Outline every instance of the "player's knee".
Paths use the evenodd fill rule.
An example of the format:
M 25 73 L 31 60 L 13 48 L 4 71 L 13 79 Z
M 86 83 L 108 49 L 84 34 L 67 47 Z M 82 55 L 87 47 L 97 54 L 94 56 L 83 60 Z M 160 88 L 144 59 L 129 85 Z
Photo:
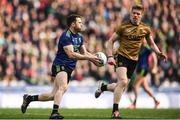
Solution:
M 121 79 L 117 84 L 117 85 L 122 87 L 126 87 L 128 83 L 128 80 L 126 79 Z
M 129 82 L 128 83 L 128 79 L 124 79 L 123 81 L 122 79 L 122 83 L 124 86 L 125 88 L 127 86 Z

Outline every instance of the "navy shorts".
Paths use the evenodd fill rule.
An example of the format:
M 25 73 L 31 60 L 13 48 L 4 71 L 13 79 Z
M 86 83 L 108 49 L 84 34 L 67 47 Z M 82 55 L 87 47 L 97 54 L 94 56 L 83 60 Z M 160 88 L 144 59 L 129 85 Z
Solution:
M 72 70 L 66 66 L 62 65 L 52 65 L 51 72 L 51 76 L 56 77 L 56 76 L 59 72 L 64 71 L 67 73 L 68 77 L 68 83 L 70 81 L 72 72 L 74 70 Z
M 148 71 L 148 69 L 144 68 L 137 68 L 136 73 L 144 77 L 147 75 Z

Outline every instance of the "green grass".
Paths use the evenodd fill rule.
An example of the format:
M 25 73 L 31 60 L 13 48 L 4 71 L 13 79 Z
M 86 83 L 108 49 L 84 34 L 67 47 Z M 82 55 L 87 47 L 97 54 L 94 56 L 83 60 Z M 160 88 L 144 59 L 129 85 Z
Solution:
M 120 110 L 122 118 L 127 119 L 180 119 L 180 109 L 134 109 L 136 110 L 128 109 L 122 109 Z M 65 118 L 66 119 L 110 119 L 111 113 L 111 109 L 61 109 L 60 111 L 61 113 Z M 24 114 L 21 113 L 20 109 L 12 109 L 8 108 L 10 109 L 0 109 L 0 119 L 41 119 L 48 119 L 51 112 L 51 109 L 28 109 L 26 113 Z

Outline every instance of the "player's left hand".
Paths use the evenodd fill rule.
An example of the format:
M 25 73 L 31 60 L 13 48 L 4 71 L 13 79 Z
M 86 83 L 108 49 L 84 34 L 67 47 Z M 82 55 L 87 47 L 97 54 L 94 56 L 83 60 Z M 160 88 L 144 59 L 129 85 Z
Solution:
M 167 61 L 167 56 L 163 53 L 162 52 L 158 54 L 159 57 L 165 61 Z

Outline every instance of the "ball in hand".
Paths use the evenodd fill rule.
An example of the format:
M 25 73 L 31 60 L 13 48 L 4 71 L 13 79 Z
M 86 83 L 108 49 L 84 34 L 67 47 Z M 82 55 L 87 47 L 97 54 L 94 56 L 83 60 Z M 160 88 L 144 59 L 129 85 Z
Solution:
M 102 67 L 103 66 L 107 63 L 107 59 L 106 55 L 102 52 L 97 52 L 96 55 L 100 60 L 100 63 L 97 64 L 98 67 Z

